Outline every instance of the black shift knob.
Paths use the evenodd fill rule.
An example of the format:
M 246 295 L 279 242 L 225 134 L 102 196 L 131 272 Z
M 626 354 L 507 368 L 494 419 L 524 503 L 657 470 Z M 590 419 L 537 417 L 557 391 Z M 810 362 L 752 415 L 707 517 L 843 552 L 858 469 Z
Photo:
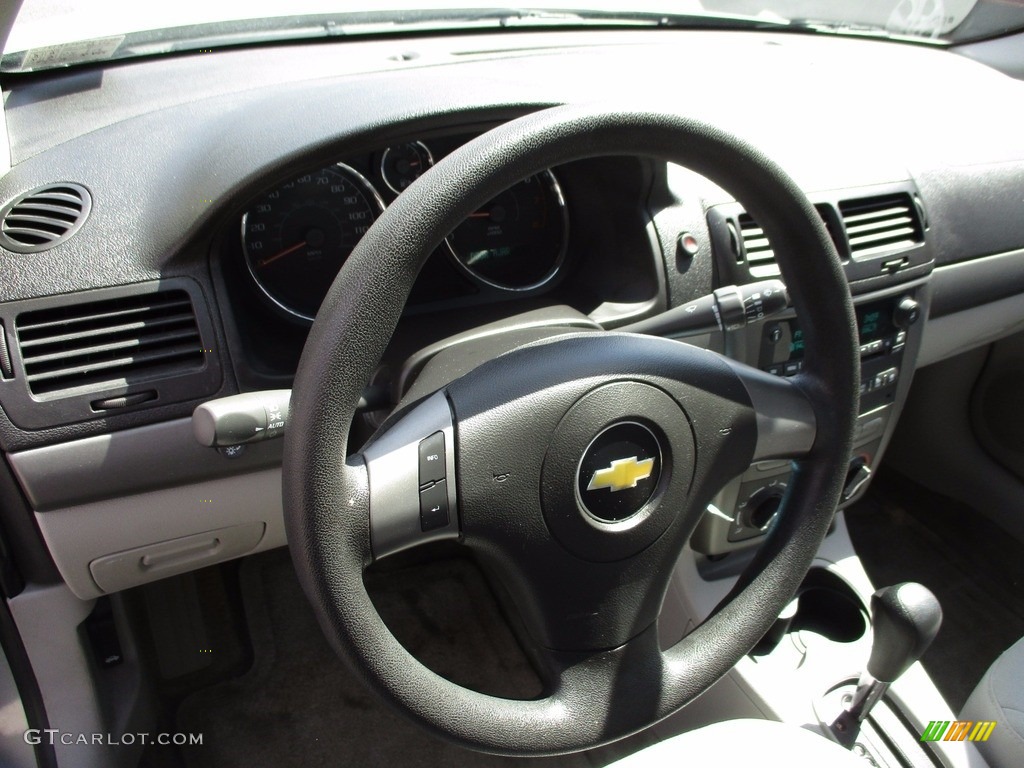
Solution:
M 866 671 L 879 682 L 892 683 L 923 655 L 937 634 L 942 620 L 942 610 L 936 597 L 923 585 L 912 582 L 906 582 L 878 590 L 871 598 L 871 609 L 873 625 L 873 643 Z

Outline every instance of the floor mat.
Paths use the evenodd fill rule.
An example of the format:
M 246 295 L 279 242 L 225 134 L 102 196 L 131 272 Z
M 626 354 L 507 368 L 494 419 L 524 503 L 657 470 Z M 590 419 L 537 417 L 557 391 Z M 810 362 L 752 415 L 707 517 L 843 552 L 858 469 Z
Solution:
M 357 766 L 484 766 L 590 766 L 590 761 L 582 755 L 547 760 L 503 758 L 469 752 L 432 737 L 388 709 L 356 679 L 330 649 L 299 586 L 286 551 L 281 550 L 252 558 L 242 566 L 242 592 L 252 636 L 254 665 L 245 676 L 193 694 L 178 708 L 179 731 L 204 734 L 204 745 L 184 749 L 188 768 Z M 498 695 L 526 697 L 539 691 L 539 683 L 502 619 L 487 586 L 471 563 L 455 559 L 379 574 L 369 585 L 382 616 L 405 646 L 433 670 L 466 686 Z
M 944 620 L 938 636 L 921 661 L 954 711 L 958 712 L 987 668 L 1003 650 L 1024 636 L 1024 547 L 992 522 L 964 504 L 931 492 L 894 472 L 882 470 L 867 498 L 848 511 L 845 517 L 856 549 L 872 581 L 878 586 L 916 580 L 931 589 L 943 606 Z

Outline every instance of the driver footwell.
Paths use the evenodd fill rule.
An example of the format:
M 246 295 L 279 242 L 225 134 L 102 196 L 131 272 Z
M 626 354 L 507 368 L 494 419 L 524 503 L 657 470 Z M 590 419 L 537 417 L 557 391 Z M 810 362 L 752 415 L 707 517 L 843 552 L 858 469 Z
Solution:
M 186 698 L 178 709 L 177 726 L 181 732 L 204 733 L 203 745 L 182 750 L 188 768 L 283 766 L 479 766 L 526 765 L 591 766 L 596 756 L 575 755 L 548 759 L 514 759 L 474 753 L 435 738 L 390 710 L 350 672 L 328 645 L 299 586 L 286 550 L 280 550 L 248 559 L 240 568 L 241 591 L 250 631 L 254 660 L 251 669 L 241 677 L 201 690 Z M 398 639 L 429 668 L 464 685 L 498 696 L 528 698 L 540 692 L 540 683 L 502 617 L 490 590 L 473 564 L 463 559 L 444 559 L 420 565 L 389 567 L 368 573 L 367 586 L 382 616 Z

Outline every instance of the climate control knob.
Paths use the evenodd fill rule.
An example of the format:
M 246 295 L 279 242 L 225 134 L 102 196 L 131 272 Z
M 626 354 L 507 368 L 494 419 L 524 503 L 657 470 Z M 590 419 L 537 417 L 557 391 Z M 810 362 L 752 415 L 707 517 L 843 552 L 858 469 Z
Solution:
M 910 296 L 904 296 L 897 304 L 893 312 L 893 323 L 902 330 L 906 330 L 913 325 L 919 320 L 921 308 L 919 302 Z

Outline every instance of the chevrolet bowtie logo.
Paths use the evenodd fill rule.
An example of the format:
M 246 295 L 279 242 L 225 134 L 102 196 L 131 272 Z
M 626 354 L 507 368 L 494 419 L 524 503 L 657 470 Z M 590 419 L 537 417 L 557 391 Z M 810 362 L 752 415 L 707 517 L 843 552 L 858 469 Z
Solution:
M 588 491 L 606 488 L 613 492 L 625 490 L 636 487 L 639 482 L 651 476 L 654 466 L 654 457 L 641 460 L 634 456 L 629 458 L 612 461 L 610 467 L 597 470 L 593 475 L 587 488 Z

